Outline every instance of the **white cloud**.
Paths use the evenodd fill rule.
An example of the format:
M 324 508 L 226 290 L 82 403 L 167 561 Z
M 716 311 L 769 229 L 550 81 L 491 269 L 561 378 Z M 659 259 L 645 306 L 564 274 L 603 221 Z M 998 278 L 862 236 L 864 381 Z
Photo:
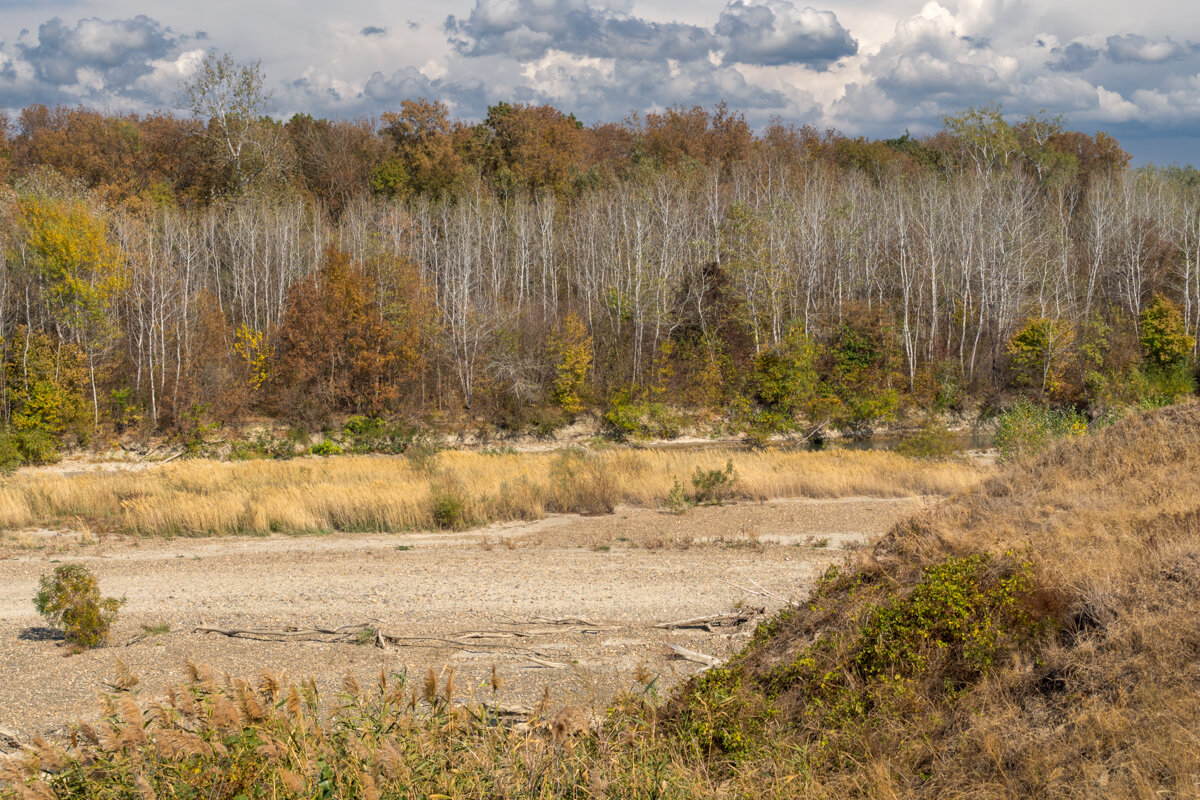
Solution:
M 52 17 L 39 3 L 0 4 L 6 31 L 30 31 L 0 44 L 0 105 L 10 109 L 34 102 L 91 104 L 114 110 L 169 108 L 178 82 L 207 49 L 232 52 L 240 61 L 262 58 L 280 112 L 305 111 L 319 115 L 351 115 L 389 110 L 408 97 L 424 96 L 447 101 L 457 115 L 478 119 L 494 101 L 551 102 L 588 120 L 620 119 L 630 111 L 726 100 L 758 126 L 777 113 L 789 121 L 834 125 L 851 134 L 884 135 L 935 130 L 944 114 L 995 100 L 1016 116 L 1044 108 L 1083 128 L 1104 127 L 1120 137 L 1147 138 L 1169 129 L 1178 138 L 1200 127 L 1200 20 L 1182 0 L 1095 0 L 1086 6 L 1064 0 L 899 0 L 843 0 L 835 5 L 813 0 L 693 0 L 685 6 L 668 0 L 446 0 L 445 5 L 406 0 L 384 5 L 353 0 L 334 5 L 298 0 L 287 14 L 243 0 L 208 0 L 203 4 L 159 4 L 148 17 L 134 0 L 88 0 L 88 17 Z

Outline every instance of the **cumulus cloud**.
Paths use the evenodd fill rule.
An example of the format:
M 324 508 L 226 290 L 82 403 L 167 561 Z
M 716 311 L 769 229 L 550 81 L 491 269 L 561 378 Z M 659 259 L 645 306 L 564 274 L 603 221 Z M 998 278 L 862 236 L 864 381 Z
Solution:
M 637 59 L 664 58 L 688 60 L 706 57 L 713 44 L 711 34 L 701 27 L 677 23 L 658 23 L 592 6 L 583 0 L 478 0 L 466 19 L 447 17 L 444 28 L 455 50 L 466 56 L 503 55 L 522 60 L 538 59 L 552 49 L 593 57 Z
M 204 38 L 203 34 L 181 35 L 149 16 L 139 15 L 131 18 L 106 20 L 95 17 L 78 20 L 72 25 L 57 17 L 38 24 L 36 36 L 24 31 L 12 47 L 0 50 L 0 106 L 14 108 L 33 103 L 73 103 L 98 104 L 130 110 L 145 110 L 168 105 L 180 79 L 189 75 L 203 55 L 203 50 L 181 51 L 188 41 Z
M 857 53 L 858 43 L 842 25 L 834 13 L 808 7 L 800 8 L 787 0 L 764 0 L 752 3 L 734 0 L 722 11 L 713 32 L 724 40 L 727 60 L 749 64 L 774 66 L 790 64 L 805 64 L 822 69 L 843 58 Z
M 1193 50 L 1192 46 L 1172 41 L 1169 36 L 1157 41 L 1141 35 L 1130 34 L 1109 36 L 1107 40 L 1107 55 L 1113 61 L 1119 63 L 1137 63 L 1156 64 L 1181 58 Z
M 107 84 L 124 85 L 150 71 L 149 61 L 164 58 L 175 46 L 178 39 L 158 22 L 141 14 L 131 19 L 105 20 L 94 18 L 80 20 L 72 28 L 58 17 L 39 25 L 37 44 L 18 43 L 17 50 L 21 58 L 31 65 L 37 78 L 50 84 L 67 85 L 78 83 L 82 73 L 98 76 Z
M 1100 56 L 1100 50 L 1078 42 L 1073 42 L 1064 47 L 1054 49 L 1054 54 L 1059 57 L 1054 61 L 1047 64 L 1049 69 L 1062 72 L 1078 72 L 1086 69 L 1094 64 Z
M 347 23 L 315 0 L 297 0 L 304 11 L 269 24 L 250 24 L 243 0 L 209 0 L 203 9 L 160 3 L 156 19 L 122 12 L 129 0 L 89 0 L 87 18 L 52 18 L 33 0 L 0 0 L 8 30 L 30 29 L 0 45 L 0 107 L 62 102 L 136 111 L 167 107 L 180 80 L 190 74 L 207 48 L 232 51 L 237 60 L 262 59 L 281 111 L 336 116 L 379 113 L 415 96 L 446 101 L 458 117 L 480 118 L 495 101 L 549 102 L 588 121 L 623 118 L 629 112 L 726 101 L 759 127 L 773 115 L 871 136 L 929 132 L 966 106 L 998 101 L 1013 117 L 1044 109 L 1068 115 L 1068 124 L 1087 130 L 1102 128 L 1131 141 L 1168 132 L 1192 137 L 1200 118 L 1200 47 L 1194 15 L 1160 13 L 1162 5 L 1183 0 L 1153 0 L 1143 9 L 1108 0 L 1083 7 L 1018 0 L 923 0 L 918 12 L 898 14 L 882 0 L 858 0 L 823 11 L 821 0 L 729 0 L 684 6 L 664 0 L 454 0 L 451 17 L 436 4 L 407 0 L 374 8 L 368 25 Z M 199 32 L 180 33 L 216 23 L 207 42 Z
M 554 49 L 580 56 L 620 59 L 694 61 L 708 59 L 713 52 L 724 52 L 726 61 L 768 66 L 803 63 L 821 69 L 857 51 L 857 43 L 832 12 L 797 6 L 789 0 L 731 0 L 711 28 L 675 22 L 657 22 L 590 4 L 584 0 L 478 0 L 465 20 L 450 15 L 443 26 L 455 49 L 465 56 L 502 55 L 522 60 L 538 59 Z

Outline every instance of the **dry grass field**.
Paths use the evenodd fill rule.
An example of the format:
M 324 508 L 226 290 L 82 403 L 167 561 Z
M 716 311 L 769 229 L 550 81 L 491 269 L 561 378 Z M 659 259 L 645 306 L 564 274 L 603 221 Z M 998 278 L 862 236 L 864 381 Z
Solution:
M 69 746 L 35 741 L 5 772 L 20 797 L 235 797 L 444 798 L 472 797 L 843 798 L 1196 798 L 1200 788 L 1200 405 L 1190 404 L 1132 416 L 1093 436 L 1072 438 L 986 478 L 975 486 L 894 526 L 882 540 L 821 580 L 809 597 L 758 628 L 745 649 L 674 692 L 665 705 L 654 701 L 650 676 L 598 714 L 541 702 L 517 722 L 482 704 L 457 705 L 453 675 L 381 676 L 375 683 L 346 680 L 335 715 L 323 714 L 313 683 L 289 683 L 272 672 L 240 682 L 195 667 L 188 682 L 157 703 L 116 691 L 103 725 L 82 727 Z M 499 680 L 482 691 L 502 692 Z
M 953 494 L 979 481 L 981 470 L 965 462 L 918 462 L 886 452 L 816 452 L 610 449 L 588 452 L 486 454 L 449 451 L 418 460 L 401 457 L 358 456 L 246 462 L 184 461 L 136 472 L 112 471 L 65 475 L 44 471 L 21 473 L 0 483 L 0 530 L 58 527 L 155 536 L 289 533 L 335 531 L 397 531 L 471 527 L 497 521 L 534 520 L 555 512 L 608 513 L 618 504 L 658 508 L 668 501 L 676 482 L 689 500 L 698 493 L 691 480 L 699 471 L 721 471 L 732 462 L 733 474 L 710 489 L 711 499 L 758 500 L 787 497 L 891 497 Z

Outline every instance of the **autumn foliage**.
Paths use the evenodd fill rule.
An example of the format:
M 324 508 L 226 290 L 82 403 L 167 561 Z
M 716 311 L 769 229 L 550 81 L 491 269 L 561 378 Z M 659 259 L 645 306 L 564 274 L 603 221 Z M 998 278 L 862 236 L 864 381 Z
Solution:
M 1167 402 L 1191 391 L 1200 315 L 1200 267 L 1196 260 L 1200 181 L 1193 170 L 1133 170 L 1114 138 L 1068 130 L 1063 119 L 1041 115 L 1015 119 L 994 105 L 966 110 L 933 135 L 868 140 L 779 119 L 756 132 L 734 108 L 681 106 L 591 125 L 553 106 L 499 101 L 478 121 L 460 120 L 437 98 L 409 98 L 377 119 L 269 118 L 258 67 L 211 54 L 185 94 L 191 115 L 110 115 L 89 109 L 32 105 L 0 129 L 0 338 L 4 442 L 10 461 L 46 460 L 63 445 L 165 433 L 182 437 L 264 416 L 309 427 L 355 415 L 458 430 L 545 435 L 583 414 L 626 435 L 672 436 L 696 419 L 758 438 L 822 426 L 860 432 L 902 417 L 1006 406 L 1018 395 L 1079 408 Z
M 289 290 L 284 318 L 278 332 L 266 382 L 267 403 L 278 415 L 309 423 L 322 422 L 335 413 L 378 415 L 398 410 L 417 367 L 416 339 L 411 330 L 395 327 L 386 321 L 372 284 L 364 272 L 352 266 L 347 254 L 330 248 L 319 271 L 312 278 L 298 283 Z

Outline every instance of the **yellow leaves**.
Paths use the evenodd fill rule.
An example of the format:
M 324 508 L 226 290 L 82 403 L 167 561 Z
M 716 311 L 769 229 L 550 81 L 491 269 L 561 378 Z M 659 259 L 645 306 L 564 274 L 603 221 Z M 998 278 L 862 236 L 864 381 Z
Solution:
M 79 316 L 74 325 L 100 314 L 109 307 L 113 298 L 126 284 L 125 265 L 121 250 L 109 237 L 106 223 L 90 211 L 84 202 L 78 199 L 59 200 L 41 195 L 29 195 L 18 201 L 18 219 L 24 233 L 26 250 L 36 272 L 48 282 L 50 297 Z
M 265 333 L 254 329 L 244 324 L 237 328 L 234 345 L 234 350 L 244 361 L 248 369 L 250 386 L 255 391 L 259 390 L 265 382 L 269 373 L 269 362 L 271 354 L 271 348 L 267 342 Z
M 576 414 L 583 409 L 581 394 L 585 390 L 587 378 L 592 366 L 592 339 L 581 319 L 575 313 L 569 313 L 565 321 L 563 334 L 557 338 L 554 344 L 557 358 L 556 370 L 557 374 L 551 392 L 551 396 L 567 414 Z

